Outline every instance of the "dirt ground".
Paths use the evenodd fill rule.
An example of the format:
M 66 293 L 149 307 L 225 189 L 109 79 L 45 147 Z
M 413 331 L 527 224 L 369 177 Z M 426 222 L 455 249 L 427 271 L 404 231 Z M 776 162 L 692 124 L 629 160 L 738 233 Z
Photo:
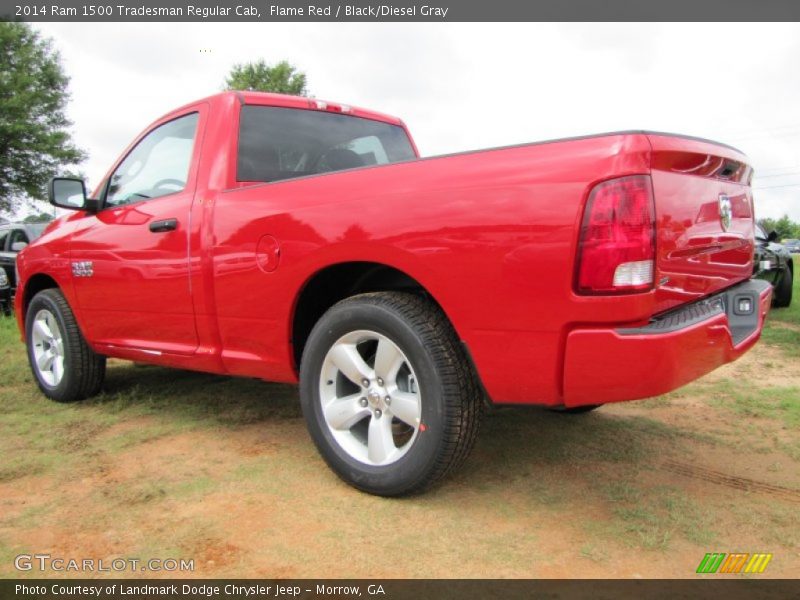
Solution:
M 71 407 L 49 403 L 35 389 L 10 325 L 5 325 L 0 376 L 11 383 L 0 392 L 0 451 L 0 576 L 77 576 L 81 573 L 19 573 L 12 562 L 21 553 L 46 553 L 63 558 L 193 558 L 194 572 L 122 572 L 116 576 L 441 578 L 482 577 L 591 578 L 690 578 L 706 552 L 768 552 L 774 555 L 762 577 L 798 577 L 800 563 L 800 361 L 783 346 L 762 344 L 740 360 L 677 392 L 652 400 L 606 406 L 592 413 L 572 416 L 535 409 L 498 409 L 487 417 L 474 453 L 460 471 L 424 495 L 403 499 L 382 499 L 359 493 L 338 480 L 317 455 L 300 416 L 294 387 L 111 362 L 104 395 Z

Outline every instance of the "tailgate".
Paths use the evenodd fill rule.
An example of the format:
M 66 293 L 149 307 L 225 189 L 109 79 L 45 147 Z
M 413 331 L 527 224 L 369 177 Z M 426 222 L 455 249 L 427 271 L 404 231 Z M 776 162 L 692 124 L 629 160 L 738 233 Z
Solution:
M 708 141 L 669 135 L 647 133 L 652 149 L 651 167 L 655 198 L 657 231 L 656 290 L 656 313 L 660 312 L 714 293 L 751 277 L 754 243 L 753 229 L 754 225 L 752 197 L 750 186 L 752 171 L 745 156 L 735 149 Z

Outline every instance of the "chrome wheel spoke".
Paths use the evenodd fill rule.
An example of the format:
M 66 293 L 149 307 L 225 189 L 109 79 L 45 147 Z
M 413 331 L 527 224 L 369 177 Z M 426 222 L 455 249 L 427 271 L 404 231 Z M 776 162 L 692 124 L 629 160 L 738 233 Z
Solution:
M 55 382 L 60 381 L 63 375 L 64 370 L 63 365 L 63 359 L 60 357 L 54 357 L 51 369 Z
M 50 370 L 54 359 L 54 356 L 51 351 L 42 351 L 37 357 L 37 365 L 41 371 L 46 371 Z
M 370 461 L 375 464 L 381 464 L 387 461 L 397 450 L 394 442 L 391 425 L 391 419 L 384 416 L 379 418 L 373 417 L 370 421 L 368 432 L 368 456 Z
M 385 337 L 381 337 L 378 342 L 375 360 L 375 365 L 374 370 L 377 376 L 382 378 L 388 384 L 394 382 L 398 372 L 404 361 L 404 357 L 395 344 Z
M 391 399 L 390 410 L 391 414 L 401 421 L 412 427 L 416 428 L 419 426 L 421 413 L 420 408 L 419 398 L 417 394 L 397 390 L 391 393 Z
M 372 378 L 373 371 L 366 363 L 358 352 L 355 345 L 350 343 L 336 343 L 330 353 L 330 357 L 335 365 L 344 376 L 357 385 L 361 385 L 363 380 Z
M 339 430 L 348 430 L 360 421 L 370 415 L 369 408 L 360 404 L 361 394 L 356 394 L 340 398 L 336 398 L 329 402 L 324 408 L 324 415 L 329 425 L 333 428 Z
M 49 339 L 53 337 L 52 333 L 48 324 L 45 319 L 37 319 L 34 323 L 33 330 L 34 334 L 40 339 Z

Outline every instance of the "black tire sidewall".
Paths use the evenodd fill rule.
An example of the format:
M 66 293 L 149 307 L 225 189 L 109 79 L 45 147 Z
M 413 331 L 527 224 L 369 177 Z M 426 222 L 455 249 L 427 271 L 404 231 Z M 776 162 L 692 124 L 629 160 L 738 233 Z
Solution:
M 46 396 L 54 400 L 61 402 L 67 401 L 70 397 L 72 388 L 76 385 L 73 365 L 75 357 L 73 355 L 73 340 L 69 339 L 69 329 L 66 318 L 73 319 L 72 315 L 66 317 L 59 303 L 53 298 L 53 294 L 60 294 L 60 292 L 47 290 L 36 295 L 31 301 L 27 309 L 25 326 L 26 330 L 27 350 L 28 357 L 32 372 L 39 387 Z M 52 313 L 57 321 L 62 337 L 64 352 L 64 373 L 58 385 L 54 386 L 49 385 L 41 379 L 33 352 L 32 330 L 34 321 L 37 314 L 41 309 L 45 309 Z
M 301 404 L 311 436 L 327 463 L 340 477 L 362 490 L 383 495 L 400 495 L 426 479 L 435 468 L 444 440 L 444 426 L 447 418 L 442 379 L 437 370 L 435 359 L 417 331 L 401 315 L 387 307 L 365 302 L 350 302 L 347 306 L 337 305 L 322 317 L 308 338 L 301 365 L 300 390 Z M 347 333 L 361 329 L 373 331 L 389 338 L 400 348 L 410 362 L 418 382 L 422 404 L 422 425 L 412 446 L 404 456 L 395 462 L 385 466 L 373 466 L 359 462 L 342 449 L 331 433 L 324 419 L 319 391 L 319 380 L 324 359 L 332 345 Z
M 778 307 L 787 307 L 791 304 L 793 288 L 793 271 L 787 266 L 782 278 L 774 293 L 775 293 L 775 299 L 774 304 Z

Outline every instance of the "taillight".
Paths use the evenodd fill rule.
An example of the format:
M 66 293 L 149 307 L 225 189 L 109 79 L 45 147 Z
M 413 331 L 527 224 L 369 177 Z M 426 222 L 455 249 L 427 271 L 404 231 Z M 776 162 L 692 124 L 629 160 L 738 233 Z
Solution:
M 594 187 L 589 196 L 584 212 L 579 240 L 576 283 L 577 291 L 583 294 L 606 294 L 645 291 L 653 288 L 655 261 L 655 213 L 651 178 L 646 175 L 635 175 L 603 182 Z

